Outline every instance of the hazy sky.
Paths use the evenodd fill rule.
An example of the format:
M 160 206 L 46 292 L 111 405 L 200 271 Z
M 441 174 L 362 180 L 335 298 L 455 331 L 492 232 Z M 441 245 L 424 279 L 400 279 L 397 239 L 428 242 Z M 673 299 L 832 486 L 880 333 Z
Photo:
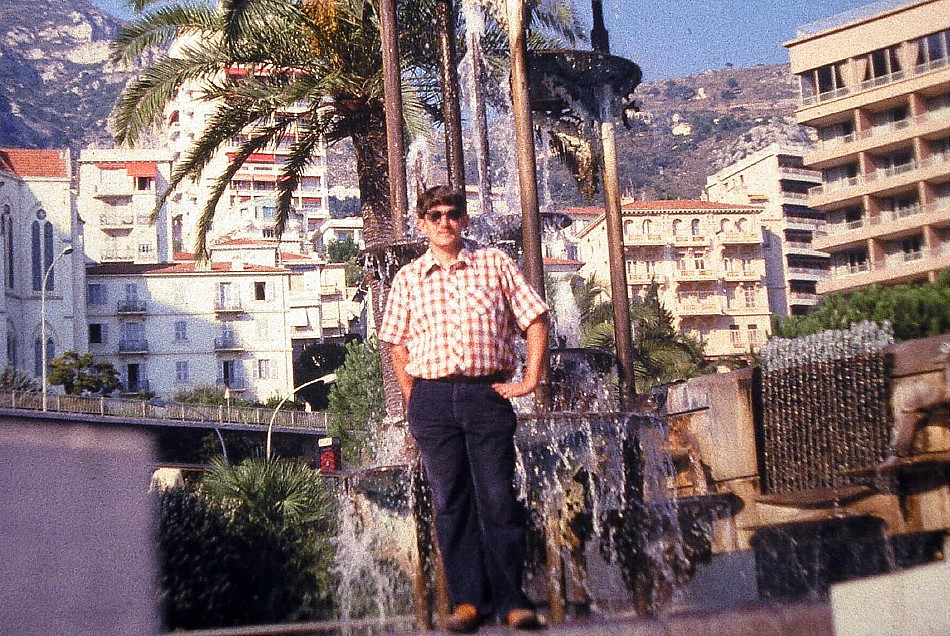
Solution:
M 743 0 L 603 0 L 606 25 L 610 35 L 611 51 L 641 65 L 645 81 L 681 76 L 724 67 L 728 62 L 738 67 L 788 62 L 787 53 L 781 44 L 793 37 L 797 26 L 867 4 L 867 0 Z M 124 0 L 91 0 L 115 15 L 126 18 L 129 14 Z M 575 4 L 589 15 L 590 6 L 588 0 L 575 0 Z

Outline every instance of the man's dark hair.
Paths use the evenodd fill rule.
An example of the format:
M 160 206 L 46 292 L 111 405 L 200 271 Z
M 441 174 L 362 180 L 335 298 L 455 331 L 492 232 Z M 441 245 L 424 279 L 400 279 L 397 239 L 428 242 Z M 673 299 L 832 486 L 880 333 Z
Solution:
M 418 197 L 416 209 L 417 216 L 421 218 L 427 211 L 436 206 L 443 205 L 450 205 L 463 212 L 466 212 L 466 200 L 464 194 L 460 191 L 445 185 L 439 185 L 428 188 Z

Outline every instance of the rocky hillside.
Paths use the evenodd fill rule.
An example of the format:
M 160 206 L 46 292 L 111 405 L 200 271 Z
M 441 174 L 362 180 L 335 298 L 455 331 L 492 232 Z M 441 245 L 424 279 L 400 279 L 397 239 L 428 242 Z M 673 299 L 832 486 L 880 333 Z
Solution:
M 0 45 L 0 146 L 31 147 L 53 147 L 76 146 L 105 140 L 108 113 L 129 76 L 108 66 L 109 43 L 118 31 L 120 21 L 86 0 L 0 0 L 0 22 L 3 26 Z

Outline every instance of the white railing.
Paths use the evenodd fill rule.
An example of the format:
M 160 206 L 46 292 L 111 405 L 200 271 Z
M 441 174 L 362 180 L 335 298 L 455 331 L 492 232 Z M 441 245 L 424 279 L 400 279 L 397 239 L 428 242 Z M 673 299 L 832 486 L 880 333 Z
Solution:
M 328 413 L 323 411 L 308 412 L 285 409 L 276 413 L 270 408 L 243 407 L 170 402 L 159 405 L 146 401 L 120 398 L 59 395 L 48 395 L 47 411 L 55 412 L 118 417 L 134 419 L 181 421 L 217 424 L 259 425 L 265 430 L 272 416 L 276 426 L 317 430 L 326 430 L 328 422 Z M 0 408 L 32 410 L 38 411 L 42 410 L 41 394 L 35 393 L 0 391 Z

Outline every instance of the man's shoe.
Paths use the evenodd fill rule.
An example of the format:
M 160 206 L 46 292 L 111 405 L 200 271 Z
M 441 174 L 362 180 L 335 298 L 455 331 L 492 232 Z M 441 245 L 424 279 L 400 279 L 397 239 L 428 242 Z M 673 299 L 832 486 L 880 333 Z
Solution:
M 454 612 L 445 619 L 443 626 L 445 630 L 455 633 L 461 633 L 463 634 L 475 632 L 481 624 L 481 617 L 475 605 L 464 603 L 456 606 Z
M 518 608 L 510 611 L 507 616 L 506 622 L 509 627 L 520 630 L 534 630 L 543 629 L 545 625 L 537 613 L 533 610 L 525 608 Z

